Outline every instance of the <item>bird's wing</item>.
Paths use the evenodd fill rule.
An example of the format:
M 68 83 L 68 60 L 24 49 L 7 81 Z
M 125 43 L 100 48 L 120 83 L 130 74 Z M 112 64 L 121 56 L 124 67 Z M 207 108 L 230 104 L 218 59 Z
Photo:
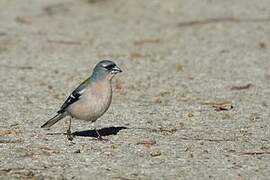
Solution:
M 66 108 L 70 105 L 79 100 L 82 95 L 85 91 L 87 86 L 89 83 L 89 79 L 87 79 L 81 83 L 70 95 L 63 104 L 60 109 L 57 113 L 61 113 L 65 112 Z

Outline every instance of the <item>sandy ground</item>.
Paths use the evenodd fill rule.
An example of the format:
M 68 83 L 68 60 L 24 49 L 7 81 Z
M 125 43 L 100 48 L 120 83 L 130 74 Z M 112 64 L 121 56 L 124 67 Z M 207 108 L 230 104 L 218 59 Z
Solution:
M 216 1 L 210 0 L 135 0 L 21 0 L 0 0 L 0 78 L 1 84 L 0 119 L 0 179 L 126 179 L 270 179 L 270 129 L 269 125 L 270 105 L 270 0 L 237 0 Z M 114 80 L 114 94 L 112 106 L 107 113 L 94 124 L 78 121 L 73 121 L 73 130 L 76 135 L 74 144 L 70 143 L 62 133 L 66 131 L 68 123 L 67 119 L 60 122 L 48 130 L 41 129 L 40 125 L 52 117 L 72 90 L 91 73 L 93 67 L 100 59 L 111 58 L 125 71 Z M 95 141 L 95 126 L 109 141 Z

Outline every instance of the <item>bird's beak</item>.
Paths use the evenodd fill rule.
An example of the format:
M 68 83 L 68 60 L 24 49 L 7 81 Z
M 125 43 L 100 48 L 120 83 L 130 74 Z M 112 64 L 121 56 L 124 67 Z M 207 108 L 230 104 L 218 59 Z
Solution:
M 111 71 L 113 75 L 114 74 L 121 73 L 122 71 L 118 66 L 114 66 L 116 67 L 113 67 Z

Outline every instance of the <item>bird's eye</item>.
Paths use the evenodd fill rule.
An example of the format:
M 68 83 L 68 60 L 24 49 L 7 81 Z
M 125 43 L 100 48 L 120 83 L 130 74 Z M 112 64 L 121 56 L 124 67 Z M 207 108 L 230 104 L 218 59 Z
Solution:
M 116 65 L 112 64 L 105 67 L 107 70 L 112 70 L 115 66 Z

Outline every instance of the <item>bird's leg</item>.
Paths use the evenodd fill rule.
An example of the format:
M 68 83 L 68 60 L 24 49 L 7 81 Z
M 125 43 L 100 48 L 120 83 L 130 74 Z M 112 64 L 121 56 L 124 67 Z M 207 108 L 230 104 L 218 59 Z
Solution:
M 94 129 L 97 135 L 98 135 L 97 139 L 102 139 L 102 137 L 99 133 L 96 128 Z
M 100 134 L 96 128 L 94 129 L 97 134 L 98 135 L 97 140 L 104 141 L 108 141 L 108 139 L 104 139 Z
M 69 126 L 67 132 L 67 136 L 68 140 L 72 141 L 74 136 L 73 135 L 71 132 L 71 119 L 73 118 L 70 118 L 69 121 Z

